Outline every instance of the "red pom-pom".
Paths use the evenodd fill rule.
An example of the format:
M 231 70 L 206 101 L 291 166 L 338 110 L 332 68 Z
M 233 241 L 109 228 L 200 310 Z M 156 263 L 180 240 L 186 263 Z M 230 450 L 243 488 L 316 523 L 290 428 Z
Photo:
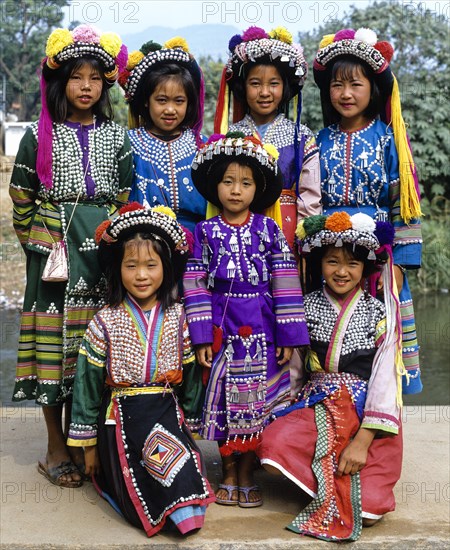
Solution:
M 381 42 L 377 42 L 374 46 L 375 49 L 378 50 L 387 62 L 390 63 L 394 53 L 394 49 L 391 44 L 385 41 L 379 41 Z
M 238 330 L 238 334 L 243 338 L 248 338 L 252 333 L 252 327 L 248 326 L 240 326 Z
M 126 69 L 125 69 L 119 74 L 118 81 L 119 85 L 123 87 L 125 86 L 130 75 L 130 71 Z
M 104 231 L 108 228 L 112 221 L 108 220 L 104 220 L 97 228 L 95 232 L 95 236 L 94 236 L 96 244 L 99 244 L 102 238 Z
M 185 227 L 180 224 L 180 226 L 182 229 L 185 235 L 185 237 L 190 255 L 192 255 L 194 247 L 194 237 L 191 231 Z
M 223 337 L 223 332 L 222 328 L 214 325 L 213 328 L 213 340 L 212 349 L 213 353 L 218 353 L 222 345 Z
M 258 145 L 262 146 L 262 142 L 257 138 L 253 136 L 246 136 L 244 142 L 246 142 L 250 141 L 256 145 Z
M 121 207 L 118 214 L 122 215 L 126 213 L 126 212 L 130 212 L 138 210 L 145 210 L 144 206 L 138 202 L 136 201 L 135 201 Z

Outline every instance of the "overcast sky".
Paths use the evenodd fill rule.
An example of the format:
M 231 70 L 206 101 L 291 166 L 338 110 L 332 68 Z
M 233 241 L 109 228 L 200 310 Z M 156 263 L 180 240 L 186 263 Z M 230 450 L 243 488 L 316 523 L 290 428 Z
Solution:
M 330 18 L 340 17 L 353 5 L 364 7 L 369 4 L 369 0 L 327 0 L 313 1 L 265 0 L 251 1 L 247 0 L 233 1 L 180 0 L 133 0 L 129 1 L 105 0 L 73 0 L 65 11 L 65 25 L 74 20 L 97 25 L 103 31 L 114 31 L 123 35 L 141 31 L 151 26 L 162 26 L 174 29 L 197 24 L 218 24 L 222 23 L 235 26 L 242 30 L 251 25 L 260 26 L 268 30 L 277 25 L 283 25 L 295 34 L 300 30 L 308 30 L 321 24 Z

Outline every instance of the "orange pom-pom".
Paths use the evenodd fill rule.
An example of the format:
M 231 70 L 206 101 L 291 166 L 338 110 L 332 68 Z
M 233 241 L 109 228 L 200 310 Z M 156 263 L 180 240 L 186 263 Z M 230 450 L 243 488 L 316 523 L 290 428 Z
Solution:
M 95 232 L 95 236 L 94 236 L 96 244 L 99 244 L 102 238 L 104 231 L 110 226 L 111 222 L 110 220 L 104 220 L 97 228 Z
M 135 201 L 121 207 L 119 211 L 120 216 L 121 215 L 127 213 L 125 212 L 130 212 L 138 210 L 145 210 L 144 206 L 138 202 L 136 201 Z
M 391 44 L 385 41 L 379 41 L 381 42 L 377 42 L 374 46 L 375 49 L 378 50 L 387 62 L 390 63 L 394 53 L 394 49 Z
M 327 218 L 325 224 L 325 228 L 334 232 L 339 232 L 347 230 L 352 228 L 351 220 L 349 214 L 345 212 L 335 212 Z

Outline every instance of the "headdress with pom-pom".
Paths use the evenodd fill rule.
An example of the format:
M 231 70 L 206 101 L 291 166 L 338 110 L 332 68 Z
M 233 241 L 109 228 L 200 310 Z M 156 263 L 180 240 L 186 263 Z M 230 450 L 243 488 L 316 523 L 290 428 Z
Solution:
M 178 36 L 168 40 L 162 45 L 152 41 L 147 42 L 141 46 L 140 50 L 134 51 L 129 54 L 126 66 L 119 76 L 119 82 L 125 93 L 125 98 L 129 105 L 129 128 L 134 128 L 140 126 L 138 107 L 135 103 L 135 97 L 143 78 L 152 70 L 159 66 L 169 64 L 175 64 L 186 68 L 192 76 L 195 87 L 199 94 L 198 109 L 195 122 L 192 129 L 196 137 L 197 146 L 201 146 L 202 140 L 200 134 L 203 123 L 205 92 L 204 78 L 201 69 L 193 56 L 189 51 L 189 45 L 183 37 Z
M 299 138 L 300 134 L 301 110 L 302 106 L 301 91 L 307 74 L 308 66 L 304 56 L 302 47 L 294 42 L 291 33 L 284 27 L 277 27 L 268 33 L 263 29 L 252 25 L 240 35 L 234 35 L 229 42 L 230 56 L 223 70 L 217 102 L 214 124 L 214 131 L 225 134 L 228 130 L 228 123 L 230 115 L 230 93 L 233 92 L 233 108 L 232 121 L 237 122 L 242 119 L 245 114 L 243 100 L 234 93 L 236 82 L 244 80 L 248 68 L 259 63 L 269 63 L 274 65 L 280 73 L 285 76 L 290 92 L 290 99 L 294 99 L 294 109 L 296 109 L 296 120 L 294 144 L 296 179 L 298 183 L 303 161 L 302 156 L 304 144 Z
M 332 35 L 326 35 L 320 43 L 313 65 L 314 78 L 321 91 L 323 98 L 327 97 L 333 64 L 339 58 L 343 56 L 351 56 L 365 62 L 373 72 L 373 77 L 386 103 L 379 114 L 381 119 L 392 126 L 399 159 L 400 181 L 400 215 L 407 225 L 413 218 L 419 218 L 422 214 L 420 206 L 420 196 L 418 178 L 402 114 L 398 83 L 390 68 L 390 64 L 394 51 L 392 45 L 385 41 L 379 41 L 377 35 L 373 30 L 366 28 L 356 29 L 343 29 Z M 330 123 L 324 111 L 324 123 L 327 127 Z
M 47 39 L 46 48 L 46 56 L 43 60 L 42 66 L 46 65 L 49 71 L 42 71 L 40 79 L 41 109 L 38 126 L 38 147 L 36 167 L 39 179 L 46 189 L 51 189 L 53 185 L 52 164 L 52 121 L 48 109 L 46 97 L 46 79 L 58 77 L 58 69 L 72 59 L 93 58 L 97 60 L 103 68 L 105 79 L 107 86 L 112 86 L 118 78 L 118 73 L 125 68 L 127 57 L 127 48 L 116 33 L 108 32 L 103 33 L 94 26 L 84 24 L 76 27 L 72 30 L 61 28 L 55 29 Z
M 213 134 L 199 150 L 194 158 L 192 165 L 192 180 L 198 191 L 211 203 L 220 209 L 221 205 L 218 198 L 217 185 L 211 183 L 210 173 L 214 166 L 225 161 L 233 162 L 234 159 L 243 158 L 262 178 L 256 178 L 262 187 L 259 191 L 257 196 L 250 207 L 252 211 L 261 212 L 276 204 L 282 189 L 282 176 L 277 164 L 278 152 L 275 146 L 268 144 L 264 144 L 254 136 L 247 136 L 241 132 L 230 132 L 226 134 Z M 265 212 L 277 221 L 277 214 Z M 278 220 L 281 222 L 281 215 Z

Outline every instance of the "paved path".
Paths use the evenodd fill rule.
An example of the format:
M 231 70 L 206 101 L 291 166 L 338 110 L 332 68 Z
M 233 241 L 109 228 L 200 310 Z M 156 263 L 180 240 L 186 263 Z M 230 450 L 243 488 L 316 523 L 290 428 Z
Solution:
M 3 407 L 1 419 L 1 440 L 0 473 L 2 489 L 0 539 L 2 549 L 102 549 L 154 547 L 158 550 L 192 549 L 213 550 L 253 549 L 264 550 L 292 550 L 304 547 L 314 549 L 337 548 L 333 544 L 295 535 L 283 527 L 300 511 L 296 487 L 286 479 L 272 477 L 262 470 L 257 471 L 257 482 L 263 486 L 265 502 L 263 507 L 249 510 L 212 504 L 208 509 L 204 528 L 198 533 L 188 538 L 172 535 L 161 535 L 148 539 L 143 532 L 129 525 L 115 513 L 107 503 L 97 496 L 89 482 L 79 489 L 62 489 L 49 483 L 37 472 L 36 465 L 44 456 L 46 438 L 45 425 L 39 408 Z M 405 446 L 402 478 L 396 487 L 397 510 L 387 515 L 378 525 L 364 530 L 360 540 L 351 545 L 351 549 L 394 549 L 398 550 L 450 548 L 449 511 L 450 488 L 449 455 L 450 407 L 410 407 L 404 408 L 404 424 Z M 205 454 L 210 482 L 215 486 L 220 477 L 220 460 L 216 445 L 202 440 L 200 444 Z

